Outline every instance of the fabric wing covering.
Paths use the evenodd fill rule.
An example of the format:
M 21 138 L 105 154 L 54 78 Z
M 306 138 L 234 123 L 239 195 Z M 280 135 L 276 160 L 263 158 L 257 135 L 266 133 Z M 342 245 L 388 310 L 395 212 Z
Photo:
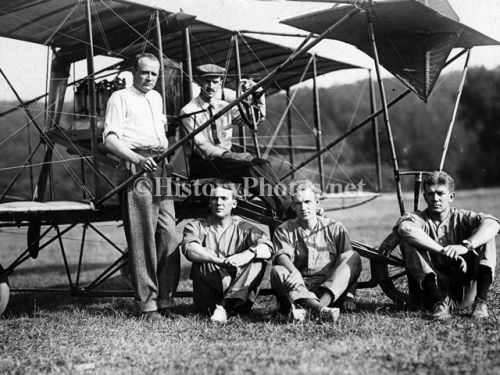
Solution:
M 68 64 L 85 58 L 87 41 L 86 28 L 86 6 L 84 1 L 68 0 L 0 0 L 0 36 L 51 46 L 56 53 L 60 62 Z M 126 65 L 138 52 L 156 52 L 155 41 L 155 22 L 154 15 L 157 8 L 148 7 L 135 0 L 120 1 L 98 0 L 91 2 L 94 54 L 123 58 Z M 183 31 L 188 25 L 191 38 L 192 65 L 212 63 L 228 67 L 229 76 L 236 74 L 236 68 L 230 56 L 236 32 L 211 24 L 196 20 L 196 16 L 173 12 L 167 9 L 160 9 L 163 51 L 166 57 L 179 63 L 185 58 L 184 51 Z M 256 38 L 240 35 L 239 42 L 242 75 L 258 80 L 273 70 L 289 56 L 293 49 Z M 296 60 L 288 69 L 277 77 L 269 94 L 289 87 L 303 80 L 311 78 L 313 73 L 311 68 L 302 78 L 303 70 L 312 55 L 305 55 Z M 342 69 L 359 68 L 359 66 L 317 56 L 317 75 Z
M 459 18 L 446 0 L 388 0 L 381 2 L 375 2 L 372 6 L 366 5 L 366 12 L 360 12 L 330 33 L 328 38 L 340 40 L 355 46 L 373 58 L 369 37 L 367 16 L 372 19 L 380 63 L 419 96 L 424 102 L 428 99 L 452 49 L 457 48 L 470 48 L 474 46 L 497 45 L 499 42 L 459 22 Z M 353 6 L 349 5 L 295 17 L 282 21 L 282 23 L 319 34 L 351 11 Z

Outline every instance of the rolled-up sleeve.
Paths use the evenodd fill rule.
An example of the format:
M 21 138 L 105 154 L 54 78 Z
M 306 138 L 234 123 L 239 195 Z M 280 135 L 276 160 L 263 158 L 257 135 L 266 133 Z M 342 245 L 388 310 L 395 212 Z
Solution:
M 184 229 L 183 234 L 183 239 L 181 243 L 181 249 L 184 255 L 186 255 L 186 247 L 188 244 L 193 242 L 197 243 L 202 244 L 202 237 L 200 221 L 198 219 L 187 224 Z
M 397 233 L 400 225 L 404 222 L 410 222 L 417 225 L 422 228 L 426 227 L 425 226 L 425 222 L 420 216 L 415 213 L 411 213 L 407 212 L 402 216 L 398 219 L 393 228 L 393 231 Z
M 291 233 L 284 228 L 283 226 L 279 226 L 275 231 L 273 236 L 274 254 L 275 259 L 283 254 L 288 256 L 293 263 L 295 256 L 295 248 L 293 244 L 293 240 L 291 237 Z
M 481 223 L 485 220 L 492 220 L 500 224 L 500 223 L 499 219 L 491 215 L 483 213 L 482 212 L 478 213 L 471 211 L 461 210 L 459 211 L 460 215 L 460 221 L 467 226 L 472 228 L 476 228 L 480 226 Z
M 106 109 L 105 122 L 103 136 L 103 142 L 106 143 L 106 137 L 110 134 L 114 134 L 120 139 L 122 139 L 124 126 L 125 126 L 125 107 L 123 102 L 118 94 L 115 93 L 111 95 L 108 101 Z
M 249 241 L 250 239 L 249 247 L 254 247 L 262 244 L 268 246 L 269 250 L 270 250 L 271 254 L 274 254 L 274 249 L 272 241 L 269 238 L 264 232 L 257 228 L 252 226 L 253 227 L 249 227 Z
M 352 245 L 347 231 L 345 227 L 341 224 L 337 224 L 335 227 L 333 235 L 336 240 L 336 246 L 339 253 L 343 253 L 347 251 L 352 250 Z

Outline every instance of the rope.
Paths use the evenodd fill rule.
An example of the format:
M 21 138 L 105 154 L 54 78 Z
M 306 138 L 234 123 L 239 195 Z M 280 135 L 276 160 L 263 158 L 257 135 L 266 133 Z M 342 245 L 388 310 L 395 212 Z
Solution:
M 109 51 L 111 51 L 111 46 L 110 48 L 109 42 L 106 35 L 100 19 L 99 14 L 97 11 L 97 8 L 94 1 L 92 1 L 91 4 L 98 27 L 101 35 L 103 39 L 104 45 L 105 43 L 105 48 Z

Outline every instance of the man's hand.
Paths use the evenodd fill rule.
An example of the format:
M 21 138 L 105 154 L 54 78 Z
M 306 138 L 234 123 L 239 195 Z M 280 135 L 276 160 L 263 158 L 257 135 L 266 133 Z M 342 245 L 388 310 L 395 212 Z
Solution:
M 138 164 L 141 168 L 149 172 L 152 172 L 157 170 L 157 164 L 152 157 L 144 158 L 146 157 L 141 157 L 141 158 Z
M 294 272 L 290 272 L 284 282 L 284 286 L 289 289 L 294 289 L 300 285 L 303 284 L 303 279 L 299 271 L 292 271 Z
M 250 79 L 241 79 L 241 87 L 244 93 L 250 89 L 257 84 L 252 80 Z M 259 87 L 256 92 L 260 92 L 263 90 L 262 87 Z
M 464 255 L 468 253 L 468 249 L 465 246 L 461 245 L 449 245 L 445 247 L 444 247 L 441 253 L 446 257 L 457 261 L 459 256 Z
M 457 261 L 462 272 L 465 273 L 467 272 L 467 264 L 465 260 L 460 256 L 458 256 L 457 259 Z
M 244 161 L 251 161 L 253 158 L 251 154 L 249 153 L 243 152 L 245 153 L 239 153 L 227 151 L 222 156 L 222 158 L 227 159 L 237 160 Z
M 255 257 L 255 255 L 249 251 L 244 251 L 244 252 L 236 254 L 233 255 L 226 258 L 226 262 L 233 267 L 241 267 L 246 265 L 252 261 Z
M 233 268 L 228 259 L 229 258 L 219 257 L 213 257 L 212 259 L 212 263 L 219 266 L 223 268 Z
M 353 312 L 355 311 L 357 307 L 356 302 L 354 296 L 350 293 L 348 293 L 348 294 L 343 301 L 343 307 L 346 312 Z

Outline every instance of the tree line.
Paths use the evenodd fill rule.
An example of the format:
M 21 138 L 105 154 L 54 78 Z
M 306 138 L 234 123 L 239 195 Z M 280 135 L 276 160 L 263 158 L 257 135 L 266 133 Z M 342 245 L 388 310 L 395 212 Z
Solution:
M 500 140 L 500 69 L 471 68 L 468 72 L 452 136 L 443 168 L 455 177 L 458 188 L 465 189 L 500 185 L 500 151 L 497 145 Z M 426 104 L 412 93 L 389 109 L 390 119 L 400 170 L 419 170 L 428 171 L 438 169 L 460 79 L 461 72 L 451 72 L 441 77 Z M 345 85 L 319 88 L 323 145 L 330 142 L 371 114 L 368 84 L 367 80 Z M 358 180 L 362 178 L 376 190 L 374 135 L 372 126 L 368 125 L 352 135 L 344 143 L 340 143 L 323 156 L 326 175 L 336 180 Z M 311 87 L 300 87 L 295 95 L 294 105 L 291 110 L 293 143 L 297 146 L 302 145 L 314 146 L 316 141 L 314 134 L 313 96 Z M 389 144 L 382 116 L 378 116 L 378 129 L 382 162 L 383 190 L 391 190 L 394 186 Z M 286 98 L 283 93 L 268 101 L 268 120 L 261 130 L 268 135 L 272 134 L 286 105 Z M 389 101 L 407 89 L 396 79 L 385 79 L 384 83 Z M 287 127 L 283 125 L 276 143 L 288 144 Z M 317 180 L 319 176 L 315 172 L 318 163 L 313 163 L 304 175 Z M 299 161 L 309 156 L 311 152 L 299 152 L 297 147 L 294 157 Z M 290 168 L 280 163 L 277 167 L 284 171 Z M 376 102 L 379 103 L 378 91 L 375 90 Z M 413 181 L 404 181 L 408 187 Z

